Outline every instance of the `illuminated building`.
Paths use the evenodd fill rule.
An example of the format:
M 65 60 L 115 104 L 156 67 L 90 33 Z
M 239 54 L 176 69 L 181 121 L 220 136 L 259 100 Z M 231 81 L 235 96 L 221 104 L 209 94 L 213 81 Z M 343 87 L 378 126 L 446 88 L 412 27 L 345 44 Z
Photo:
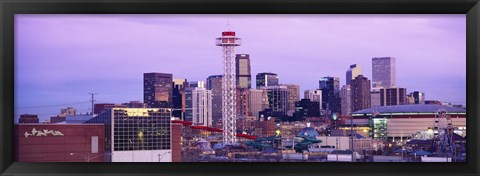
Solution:
M 148 108 L 172 108 L 172 74 L 162 73 L 144 73 L 144 103 L 146 103 Z
M 326 110 L 328 114 L 340 113 L 341 112 L 341 108 L 340 87 L 340 81 L 338 77 L 321 77 L 319 81 L 319 88 L 322 92 L 322 109 Z
M 275 86 L 279 85 L 279 80 L 278 75 L 274 73 L 265 72 L 263 73 L 258 73 L 256 76 L 256 85 L 257 89 L 260 89 L 260 87 Z
M 212 91 L 212 120 L 213 126 L 217 127 L 221 127 L 222 125 L 222 84 L 223 76 L 221 75 L 212 75 L 207 78 L 207 89 Z
M 183 118 L 183 114 L 185 113 L 185 88 L 188 87 L 188 83 L 186 79 L 173 79 L 172 99 L 172 108 L 173 108 L 172 112 L 172 116 L 174 117 Z
M 164 108 L 113 108 L 107 110 L 84 123 L 91 124 L 105 124 L 105 150 L 110 156 L 109 161 L 114 162 L 172 162 L 171 127 L 171 110 Z
M 445 109 L 451 117 L 452 126 L 456 128 L 462 128 L 466 127 L 466 110 L 461 108 L 457 108 L 444 105 L 426 104 L 414 104 L 412 105 L 402 105 L 386 106 L 374 107 L 354 112 L 352 112 L 353 122 L 355 126 L 366 126 L 370 127 L 370 137 L 377 139 L 400 140 L 409 139 L 414 134 L 420 131 L 425 131 L 434 127 L 434 117 L 438 110 Z
M 287 87 L 288 93 L 288 100 L 287 98 L 288 107 L 287 111 L 295 111 L 295 103 L 300 100 L 300 85 L 290 84 L 281 84 Z
M 186 104 L 185 108 L 186 110 L 184 118 L 185 121 L 189 121 L 193 122 L 193 125 L 208 126 L 212 126 L 212 90 L 207 90 L 204 86 L 204 81 L 199 81 L 194 84 L 190 83 L 190 85 L 195 85 L 198 87 L 189 87 L 185 89 L 185 94 Z

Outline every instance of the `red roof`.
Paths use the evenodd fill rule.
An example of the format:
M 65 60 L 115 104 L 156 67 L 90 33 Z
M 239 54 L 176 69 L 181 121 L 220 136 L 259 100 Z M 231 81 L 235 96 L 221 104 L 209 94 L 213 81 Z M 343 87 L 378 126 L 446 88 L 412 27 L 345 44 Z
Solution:
M 235 32 L 231 31 L 224 31 L 226 32 L 222 32 L 222 36 L 235 36 Z

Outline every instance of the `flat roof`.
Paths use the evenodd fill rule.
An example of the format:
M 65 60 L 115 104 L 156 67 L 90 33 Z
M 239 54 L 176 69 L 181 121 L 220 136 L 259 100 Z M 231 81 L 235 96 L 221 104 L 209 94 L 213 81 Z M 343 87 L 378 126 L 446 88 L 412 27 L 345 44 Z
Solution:
M 427 104 L 412 104 L 410 105 L 403 105 L 385 106 L 375 107 L 354 112 L 352 112 L 352 116 L 372 115 L 374 112 L 379 114 L 380 115 L 422 115 L 435 114 L 438 110 L 443 109 L 445 109 L 448 113 L 449 114 L 466 114 L 466 109 L 453 107 L 445 105 Z

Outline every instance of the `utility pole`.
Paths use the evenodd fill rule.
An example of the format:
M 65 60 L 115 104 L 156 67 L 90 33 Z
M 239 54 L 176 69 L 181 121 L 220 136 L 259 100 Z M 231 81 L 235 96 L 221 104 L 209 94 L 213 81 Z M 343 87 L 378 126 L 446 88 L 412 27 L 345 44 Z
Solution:
M 350 130 L 351 134 L 350 136 L 351 140 L 351 144 L 352 156 L 352 162 L 355 162 L 355 158 L 356 159 L 354 155 L 354 141 L 353 134 L 354 136 L 353 129 L 353 116 L 351 116 L 351 126 Z
M 96 93 L 87 93 L 91 95 L 91 107 L 92 111 L 91 109 L 91 115 L 95 114 L 94 113 L 94 101 L 95 103 L 94 95 L 98 94 Z

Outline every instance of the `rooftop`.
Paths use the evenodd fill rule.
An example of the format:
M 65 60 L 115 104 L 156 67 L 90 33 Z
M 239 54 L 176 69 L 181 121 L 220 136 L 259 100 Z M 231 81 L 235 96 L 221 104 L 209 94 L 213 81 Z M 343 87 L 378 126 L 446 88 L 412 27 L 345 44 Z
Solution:
M 466 109 L 453 107 L 445 105 L 425 104 L 413 104 L 411 105 L 403 105 L 385 106 L 375 107 L 354 112 L 352 112 L 352 116 L 372 115 L 372 113 L 379 113 L 376 115 L 405 115 L 409 114 L 413 115 L 418 114 L 435 114 L 438 110 L 443 109 L 444 109 L 450 114 L 466 114 Z

